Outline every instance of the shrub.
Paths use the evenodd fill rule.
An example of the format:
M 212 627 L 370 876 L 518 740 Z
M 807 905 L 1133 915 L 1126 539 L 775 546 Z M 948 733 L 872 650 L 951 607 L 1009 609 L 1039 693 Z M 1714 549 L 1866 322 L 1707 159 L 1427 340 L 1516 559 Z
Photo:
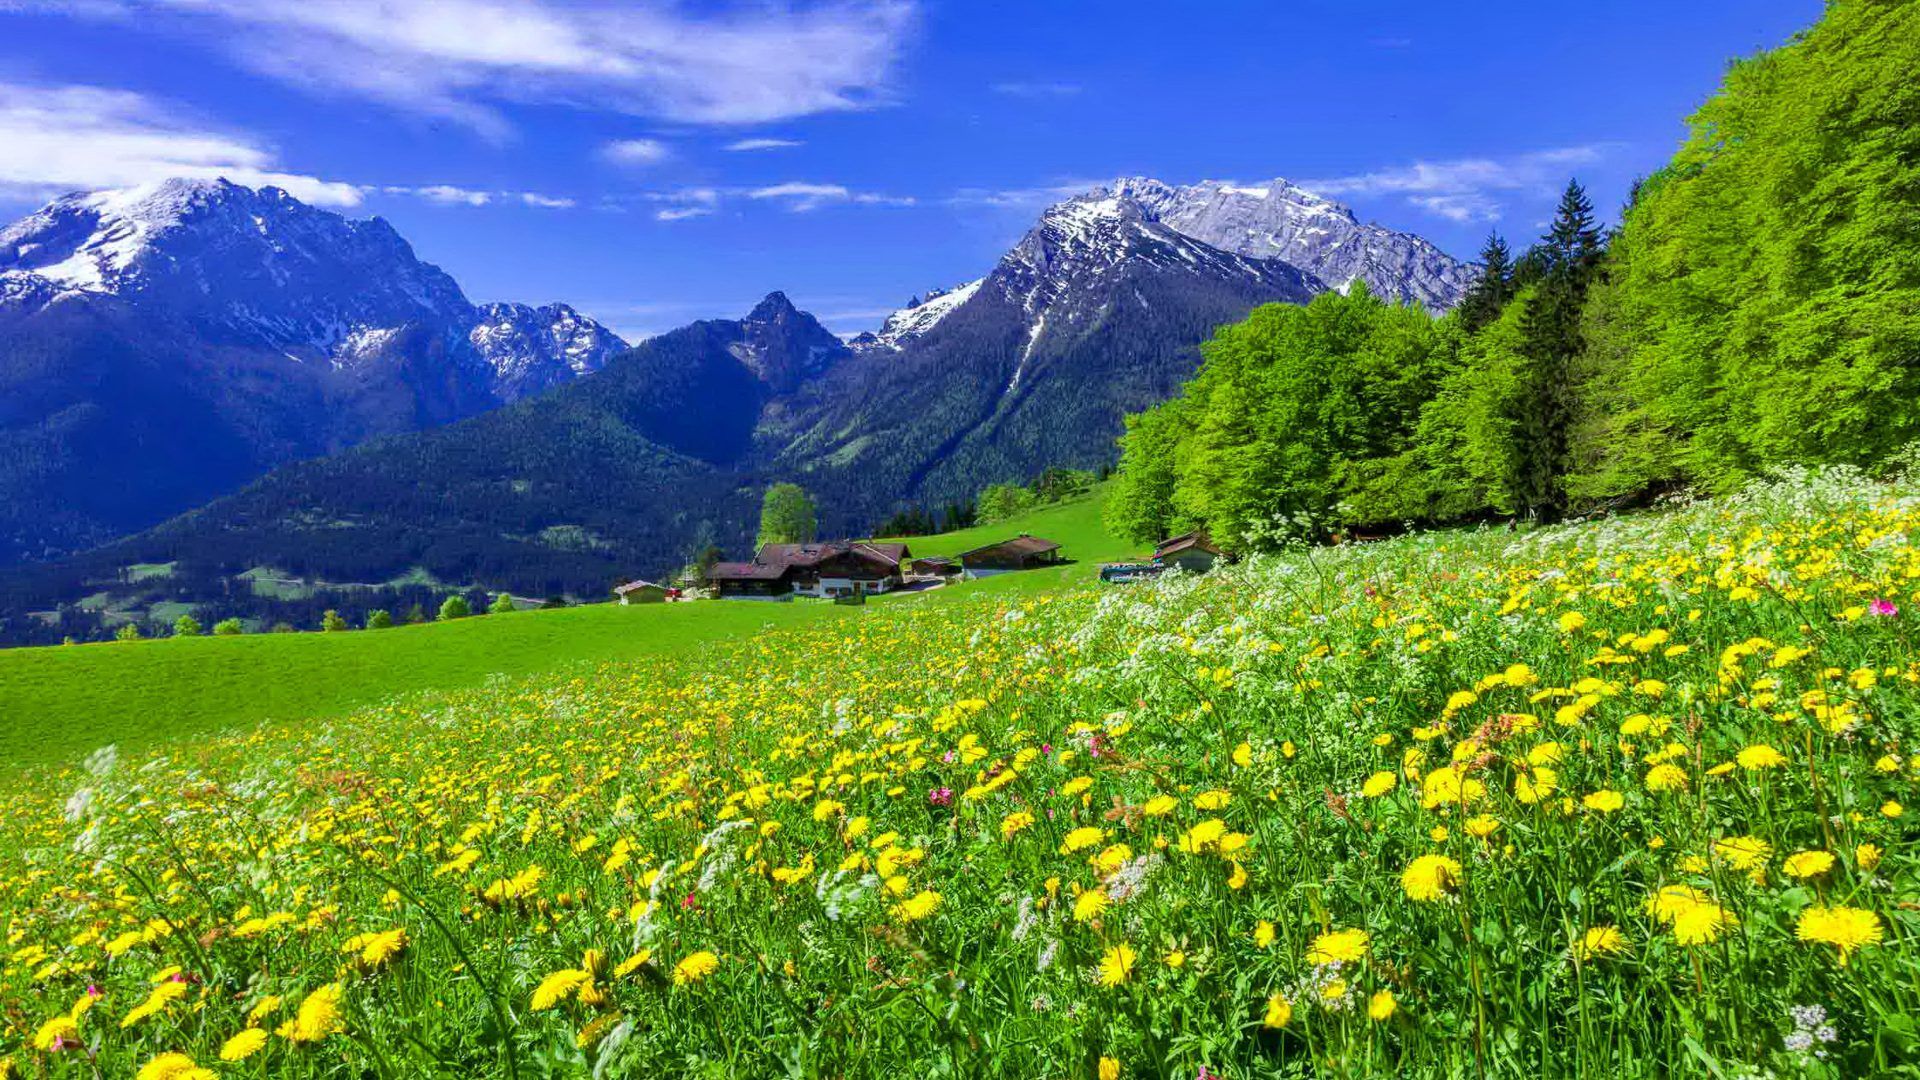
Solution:
M 446 598 L 440 607 L 437 619 L 441 621 L 449 621 L 466 617 L 471 614 L 471 609 L 466 599 L 458 594 Z
M 244 633 L 244 623 L 240 618 L 234 617 L 217 621 L 213 628 L 213 633 L 218 636 L 232 636 Z
M 176 637 L 187 637 L 200 636 L 203 631 L 202 625 L 190 614 L 183 614 L 176 619 L 173 630 Z
M 391 615 L 386 609 L 376 609 L 370 613 L 366 623 L 366 628 L 372 630 L 391 628 L 395 624 Z
M 121 626 L 115 633 L 115 641 L 139 641 L 142 636 L 137 623 L 130 622 Z
M 512 613 L 517 609 L 509 593 L 503 592 L 497 595 L 488 609 L 490 614 L 501 614 Z
M 337 610 L 329 609 L 324 612 L 321 624 L 322 632 L 333 632 L 346 631 L 350 628 L 346 620 L 341 616 Z

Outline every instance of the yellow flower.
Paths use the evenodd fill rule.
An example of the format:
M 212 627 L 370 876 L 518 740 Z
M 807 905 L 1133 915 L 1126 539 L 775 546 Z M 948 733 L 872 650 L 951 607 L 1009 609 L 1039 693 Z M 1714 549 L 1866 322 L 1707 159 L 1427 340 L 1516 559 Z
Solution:
M 1268 998 L 1263 1024 L 1265 1028 L 1277 1029 L 1286 1027 L 1292 1016 L 1293 1010 L 1290 1002 L 1282 994 L 1276 993 Z
M 1625 951 L 1627 945 L 1624 935 L 1618 928 L 1611 926 L 1596 926 L 1585 931 L 1573 946 L 1574 956 L 1583 961 L 1617 955 Z
M 1402 887 L 1410 899 L 1423 902 L 1441 899 L 1457 887 L 1461 879 L 1462 867 L 1457 861 L 1447 856 L 1430 854 L 1418 857 L 1403 870 Z
M 1422 806 L 1426 809 L 1433 809 L 1443 805 L 1463 805 L 1478 801 L 1485 795 L 1485 785 L 1478 779 L 1462 776 L 1453 766 L 1447 765 L 1429 772 L 1422 782 Z
M 563 969 L 551 973 L 544 977 L 532 994 L 530 1007 L 534 1011 L 542 1011 L 553 1007 L 571 996 L 590 979 L 589 972 L 577 969 Z
M 1102 986 L 1112 987 L 1126 982 L 1134 969 L 1136 961 L 1135 951 L 1127 945 L 1121 944 L 1107 950 L 1099 964 L 1099 978 Z
M 1688 781 L 1686 772 L 1678 766 L 1668 763 L 1663 763 L 1653 767 L 1646 775 L 1644 783 L 1648 790 L 1656 792 L 1679 791 L 1686 791 Z
M 1314 940 L 1307 951 L 1307 963 L 1316 966 L 1335 965 L 1358 962 L 1368 954 L 1371 938 L 1366 931 L 1358 929 L 1346 929 L 1319 934 Z
M 137 1074 L 137 1080 L 215 1080 L 216 1075 L 210 1070 L 197 1066 L 191 1057 L 183 1053 L 171 1052 L 158 1055 L 141 1068 Z
M 1248 874 L 1243 865 L 1238 860 L 1231 861 L 1232 869 L 1228 882 L 1229 888 L 1237 891 L 1244 887 L 1248 880 Z
M 1174 949 L 1165 954 L 1163 961 L 1168 967 L 1176 969 L 1183 968 L 1187 960 L 1184 952 L 1178 949 Z
M 1142 812 L 1148 817 L 1159 817 L 1164 816 L 1173 810 L 1178 804 L 1178 799 L 1168 795 L 1160 795 L 1149 800 L 1142 806 Z
M 1023 811 L 1016 811 L 1006 815 L 1000 824 L 1000 829 L 1003 839 L 1010 839 L 1015 835 L 1034 824 L 1035 818 L 1033 814 Z
M 188 994 L 188 985 L 184 982 L 169 978 L 158 983 L 145 1001 L 131 1010 L 122 1020 L 120 1025 L 122 1029 L 129 1028 L 150 1016 L 163 1012 L 174 1001 Z
M 813 819 L 817 822 L 824 822 L 844 812 L 845 808 L 844 804 L 838 801 L 830 799 L 825 799 L 817 803 L 812 812 Z
M 382 966 L 403 950 L 408 942 L 404 928 L 397 928 L 390 931 L 356 934 L 342 945 L 342 952 L 357 953 L 359 962 L 369 968 Z
M 1228 805 L 1231 800 L 1231 793 L 1224 790 L 1215 789 L 1203 793 L 1195 797 L 1194 802 L 1197 809 L 1208 811 L 1217 811 Z
M 941 902 L 940 894 L 930 890 L 922 890 L 914 896 L 895 905 L 892 910 L 895 917 L 903 922 L 916 922 L 927 918 L 937 910 Z
M 1523 773 L 1516 774 L 1514 781 L 1514 790 L 1516 798 L 1523 804 L 1532 805 L 1545 799 L 1557 790 L 1558 774 L 1553 768 L 1541 766 L 1533 768 L 1531 776 Z
M 1565 633 L 1570 633 L 1578 630 L 1585 626 L 1587 621 L 1584 615 L 1576 611 L 1568 611 L 1559 616 L 1557 622 L 1559 629 Z
M 293 1021 L 288 1025 L 285 1037 L 296 1043 L 309 1043 L 318 1042 L 345 1028 L 339 1012 L 339 1004 L 343 991 L 342 985 L 336 983 L 323 986 L 310 993 L 302 1002 Z
M 243 1030 L 225 1041 L 219 1054 L 221 1060 L 232 1062 L 244 1060 L 261 1050 L 266 1044 L 268 1037 L 266 1032 L 258 1028 L 250 1028 Z
M 672 977 L 674 986 L 685 986 L 700 982 L 719 968 L 719 958 L 711 951 L 701 950 L 690 954 L 676 964 Z
M 1249 742 L 1240 742 L 1232 753 L 1231 758 L 1235 767 L 1246 768 L 1252 764 L 1253 752 Z
M 1273 924 L 1267 920 L 1260 920 L 1255 927 L 1253 934 L 1254 942 L 1257 948 L 1265 949 L 1271 946 L 1275 937 L 1275 930 Z
M 623 978 L 651 960 L 652 950 L 643 947 L 613 969 L 613 978 Z
M 1059 850 L 1061 854 L 1070 854 L 1102 843 L 1107 838 L 1107 831 L 1095 826 L 1084 826 L 1070 831 L 1063 840 Z
M 1499 828 L 1501 823 L 1495 816 L 1482 814 L 1469 819 L 1464 824 L 1469 834 L 1477 838 L 1484 839 L 1489 836 Z
M 1101 1056 L 1098 1062 L 1097 1074 L 1098 1080 L 1120 1080 L 1121 1074 L 1121 1065 L 1117 1059 L 1107 1056 Z
M 1646 901 L 1645 910 L 1658 921 L 1670 925 L 1676 920 L 1679 914 L 1692 907 L 1711 903 L 1711 897 L 1694 887 L 1685 885 L 1668 885 L 1662 887 Z
M 1879 944 L 1885 932 L 1878 915 L 1873 911 L 1843 906 L 1812 906 L 1802 911 L 1796 923 L 1796 935 L 1800 940 L 1831 945 L 1838 949 L 1840 964 L 1845 966 L 1854 950 Z
M 1087 922 L 1099 916 L 1109 904 L 1109 899 L 1105 891 L 1100 889 L 1093 889 L 1081 893 L 1075 900 L 1073 910 L 1073 918 L 1080 922 Z
M 32 1040 L 35 1050 L 47 1051 L 69 1040 L 78 1041 L 78 1026 L 76 1021 L 71 1015 L 59 1015 L 45 1022 L 38 1030 Z
M 1673 920 L 1673 931 L 1676 941 L 1684 946 L 1712 943 L 1720 938 L 1725 929 L 1737 925 L 1738 920 L 1732 913 L 1720 905 L 1708 902 L 1693 904 L 1680 911 Z
M 1876 869 L 1882 859 L 1883 851 L 1879 846 L 1869 842 L 1858 845 L 1855 850 L 1855 858 L 1856 864 L 1861 871 L 1869 873 Z
M 1620 810 L 1624 804 L 1624 798 L 1620 792 L 1611 790 L 1602 790 L 1584 796 L 1582 802 L 1588 809 L 1602 813 L 1610 813 Z
M 1397 1009 L 1397 1001 L 1390 990 L 1382 989 L 1374 994 L 1369 1001 L 1368 1014 L 1370 1019 L 1377 1022 L 1389 1019 Z
M 1776 767 L 1785 763 L 1786 757 L 1769 744 L 1754 744 L 1743 748 L 1736 754 L 1736 762 L 1741 768 L 1754 771 Z
M 1721 839 L 1714 844 L 1714 852 L 1736 869 L 1749 871 L 1764 868 L 1772 853 L 1772 846 L 1761 839 L 1751 836 L 1741 836 Z
M 1803 880 L 1818 877 L 1829 872 L 1835 864 L 1835 858 L 1831 853 L 1819 850 L 1797 852 L 1784 861 L 1783 870 L 1790 877 Z
M 1377 798 L 1390 792 L 1397 786 L 1398 778 L 1395 773 L 1391 771 L 1382 770 L 1372 773 L 1364 783 L 1362 787 L 1362 794 L 1369 798 Z
M 1885 817 L 1892 819 L 1896 819 L 1902 816 L 1904 808 L 1899 802 L 1892 800 L 1888 800 L 1880 809 L 1880 813 Z

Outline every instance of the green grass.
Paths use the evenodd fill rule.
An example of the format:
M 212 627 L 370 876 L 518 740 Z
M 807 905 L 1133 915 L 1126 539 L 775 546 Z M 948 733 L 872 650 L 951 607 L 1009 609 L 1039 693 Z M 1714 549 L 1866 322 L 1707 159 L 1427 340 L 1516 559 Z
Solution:
M 250 635 L 0 650 L 0 769 L 68 761 L 112 742 L 126 752 L 238 727 L 332 716 L 400 694 L 471 686 L 491 675 L 517 676 L 617 659 L 683 655 L 756 634 L 859 616 L 860 609 L 813 603 L 709 602 L 625 607 L 599 604 L 375 631 Z M 1099 560 L 1126 554 L 1127 544 L 1106 535 L 1100 524 L 1100 500 L 1096 495 L 1001 524 L 909 541 L 915 554 L 951 554 L 1023 531 L 1059 540 L 1076 564 L 877 600 L 879 604 L 946 604 L 958 593 L 1039 594 L 1085 578 Z

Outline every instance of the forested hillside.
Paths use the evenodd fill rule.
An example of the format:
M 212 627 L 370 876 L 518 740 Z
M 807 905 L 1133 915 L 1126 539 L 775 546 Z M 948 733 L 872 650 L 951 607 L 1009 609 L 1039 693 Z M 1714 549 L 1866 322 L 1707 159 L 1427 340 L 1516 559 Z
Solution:
M 1669 165 L 1638 185 L 1616 231 L 1604 232 L 1578 183 L 1570 183 L 1548 233 L 1516 260 L 1496 235 L 1483 253 L 1484 277 L 1456 312 L 1438 322 L 1365 293 L 1323 295 L 1305 308 L 1266 306 L 1205 344 L 1205 365 L 1177 399 L 1130 418 L 1111 514 L 1115 526 L 1142 540 L 1201 525 L 1229 543 L 1258 548 L 1285 534 L 1497 515 L 1550 519 L 1684 485 L 1720 492 L 1778 464 L 1881 463 L 1920 436 L 1920 80 L 1920 4 L 1844 0 L 1794 43 L 1733 65 L 1720 91 L 1691 118 L 1689 137 Z

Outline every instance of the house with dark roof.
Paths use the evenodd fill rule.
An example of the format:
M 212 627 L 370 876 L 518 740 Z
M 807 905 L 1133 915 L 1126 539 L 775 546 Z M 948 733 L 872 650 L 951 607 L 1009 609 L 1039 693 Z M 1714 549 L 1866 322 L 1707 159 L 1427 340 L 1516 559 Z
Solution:
M 670 591 L 666 586 L 643 580 L 635 580 L 616 586 L 613 590 L 618 599 L 619 604 L 624 605 L 665 602 L 668 598 Z
M 912 557 L 907 545 L 895 542 L 836 542 L 763 545 L 750 562 L 716 562 L 706 574 L 721 598 L 786 599 L 795 595 L 832 598 L 890 592 L 904 583 L 903 565 Z
M 1157 546 L 1153 556 L 1153 564 L 1163 567 L 1175 567 L 1195 573 L 1208 572 L 1225 553 L 1212 542 L 1206 531 L 1193 531 L 1163 540 Z
M 1053 541 L 1023 533 L 1016 537 L 962 552 L 957 558 L 967 574 L 975 577 L 1052 565 L 1064 562 L 1061 545 Z

